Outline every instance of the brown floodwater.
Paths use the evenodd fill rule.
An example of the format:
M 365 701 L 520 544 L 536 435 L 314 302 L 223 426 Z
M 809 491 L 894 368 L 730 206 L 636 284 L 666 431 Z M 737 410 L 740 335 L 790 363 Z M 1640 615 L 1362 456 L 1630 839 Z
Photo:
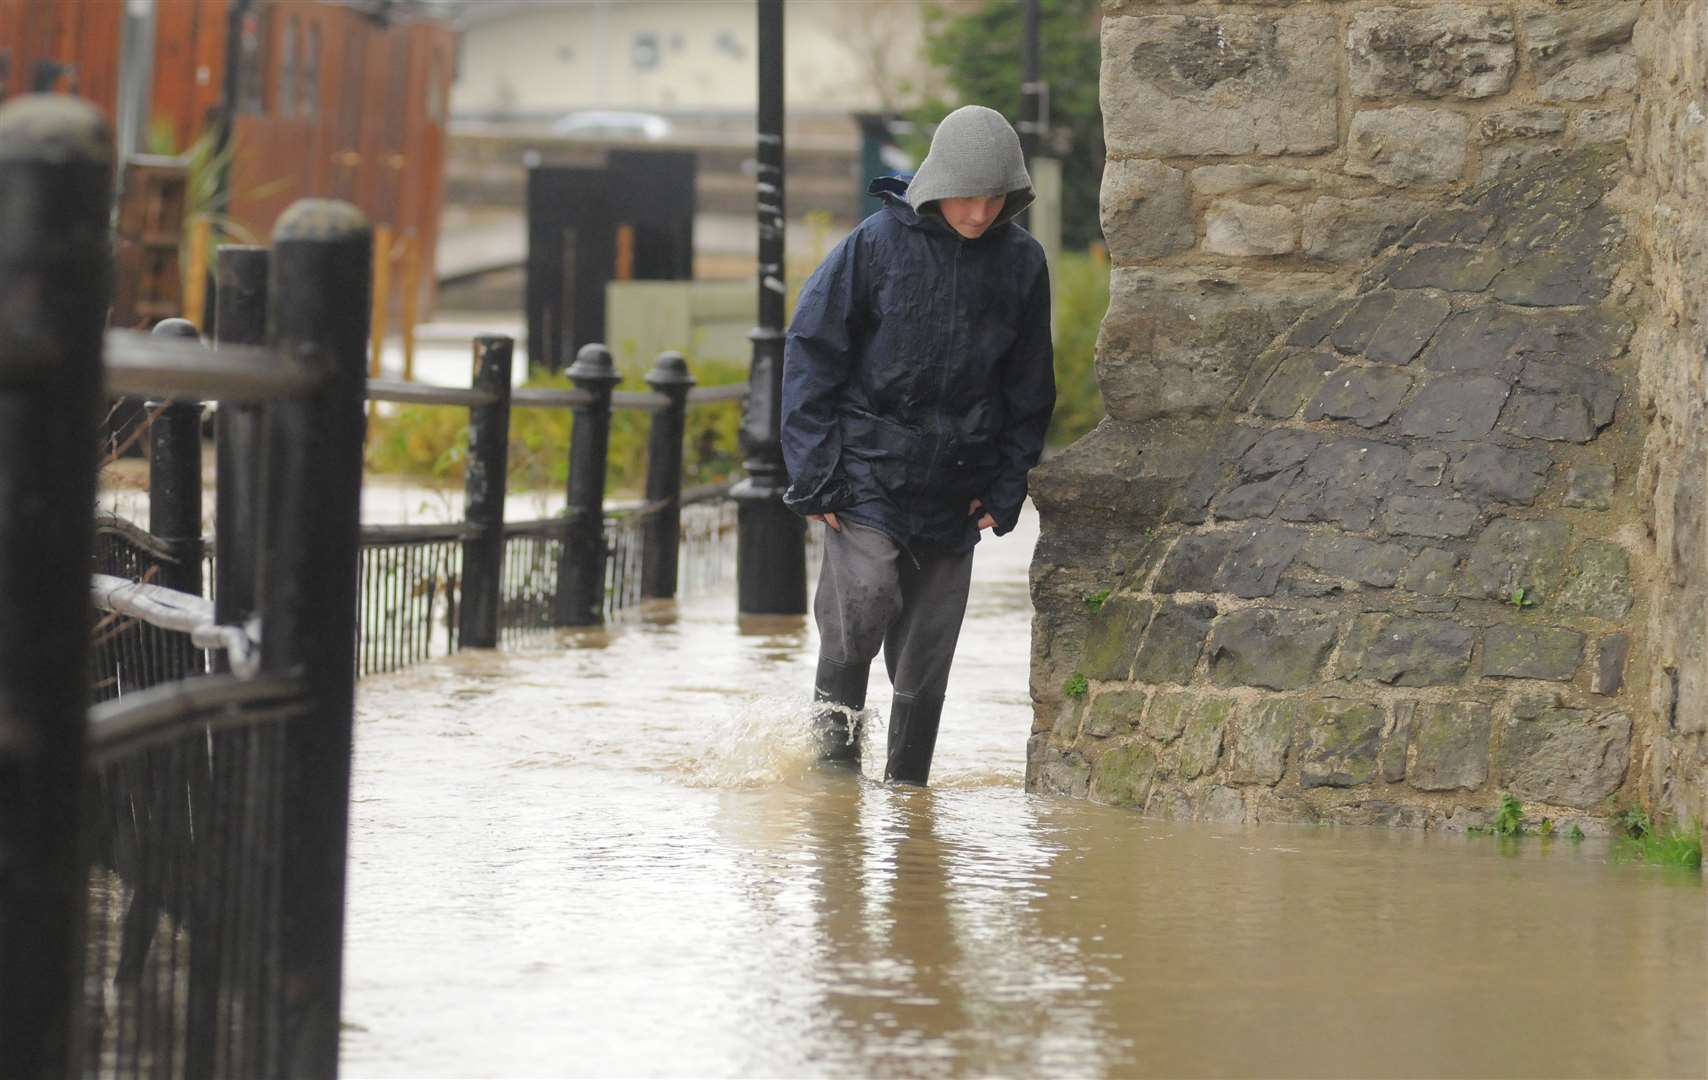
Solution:
M 811 765 L 804 715 L 817 641 L 807 622 L 782 620 L 737 631 L 731 587 L 624 617 L 604 631 L 561 635 L 503 653 L 475 652 L 363 683 L 360 688 L 346 970 L 344 1074 L 355 1077 L 500 1076 L 1708 1076 L 1708 900 L 1699 874 L 1618 862 L 1603 843 L 1287 826 L 1233 827 L 1145 820 L 1130 812 L 1024 793 L 1029 607 L 1024 578 L 1037 523 L 1029 516 L 1015 536 L 982 545 L 930 790 L 905 789 Z M 868 730 L 868 770 L 877 767 L 882 722 Z M 877 671 L 870 700 L 881 712 L 889 690 Z

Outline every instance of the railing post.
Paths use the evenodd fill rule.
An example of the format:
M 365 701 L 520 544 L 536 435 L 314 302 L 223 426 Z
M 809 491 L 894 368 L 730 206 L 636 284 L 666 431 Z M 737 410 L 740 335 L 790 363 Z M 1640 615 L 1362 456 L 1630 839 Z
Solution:
M 8 1076 L 64 1077 L 80 1075 L 80 954 L 87 885 L 79 827 L 90 633 L 89 585 L 103 330 L 110 290 L 108 225 L 113 139 L 97 108 L 75 98 L 30 94 L 0 106 L 0 508 L 0 650 L 0 1059 Z
M 603 514 L 604 491 L 610 429 L 612 390 L 620 380 L 608 349 L 597 343 L 583 346 L 567 373 L 577 388 L 590 393 L 591 401 L 575 408 L 570 451 L 566 529 L 559 562 L 558 586 L 554 601 L 553 623 L 558 626 L 592 626 L 603 622 L 605 548 Z
M 284 1074 L 330 1078 L 337 1073 L 357 616 L 357 566 L 372 233 L 361 211 L 339 200 L 303 199 L 291 205 L 276 224 L 268 309 L 269 337 L 279 349 L 320 369 L 324 382 L 307 400 L 271 403 L 265 420 L 263 557 L 260 574 L 263 669 L 272 672 L 301 670 L 310 696 L 307 710 L 284 725 L 287 820 L 280 857 L 280 947 L 284 993 Z
M 651 389 L 670 398 L 670 406 L 653 413 L 649 435 L 645 496 L 648 506 L 657 508 L 643 524 L 641 597 L 646 598 L 674 598 L 677 589 L 683 467 L 683 449 L 688 393 L 695 384 L 682 354 L 667 351 L 659 356 L 645 380 Z
M 504 553 L 504 509 L 507 486 L 507 448 L 510 417 L 513 340 L 508 336 L 486 335 L 475 338 L 473 388 L 494 393 L 498 397 L 494 404 L 470 407 L 469 442 L 465 479 L 465 522 L 478 528 L 480 534 L 463 542 L 458 638 L 458 648 L 492 648 L 498 645 L 500 590 Z
M 262 440 L 262 410 L 259 405 L 222 402 L 216 420 L 215 577 L 214 589 L 215 619 L 223 625 L 239 625 L 255 610 L 261 500 L 259 468 Z M 227 245 L 217 251 L 215 344 L 256 345 L 265 342 L 270 253 L 266 247 Z M 217 653 L 217 662 L 225 666 L 224 653 Z
M 177 563 L 155 583 L 183 592 L 203 594 L 202 566 L 201 403 L 188 402 L 150 402 L 149 411 L 159 410 L 151 423 L 149 466 L 149 533 L 168 544 Z M 186 319 L 168 318 L 156 325 L 151 333 L 158 336 L 194 340 L 200 336 L 196 325 Z

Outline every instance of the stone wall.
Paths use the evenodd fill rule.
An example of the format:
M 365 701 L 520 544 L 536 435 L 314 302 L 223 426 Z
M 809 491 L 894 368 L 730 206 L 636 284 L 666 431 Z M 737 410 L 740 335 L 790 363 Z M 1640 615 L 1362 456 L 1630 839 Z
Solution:
M 1708 16 L 1708 2 L 1648 2 L 1634 40 L 1641 67 L 1640 97 L 1630 145 L 1630 175 L 1619 194 L 1642 260 L 1638 266 L 1644 314 L 1633 346 L 1638 362 L 1638 405 L 1647 422 L 1635 517 L 1655 561 L 1644 624 L 1650 645 L 1640 659 L 1649 688 L 1643 726 L 1649 739 L 1643 764 L 1651 807 L 1680 819 L 1708 818 L 1708 665 L 1703 642 L 1708 619 L 1708 547 L 1704 543 L 1704 504 L 1708 473 L 1705 360 L 1708 356 Z
M 1701 531 L 1701 471 L 1700 380 L 1670 390 L 1672 443 L 1650 433 L 1651 391 L 1692 344 L 1644 322 L 1637 349 L 1626 349 L 1647 294 L 1624 261 L 1638 251 L 1672 265 L 1681 305 L 1693 258 L 1627 233 L 1608 190 L 1624 173 L 1624 144 L 1641 78 L 1647 119 L 1654 17 L 1639 2 L 1373 3 L 1356 0 L 1106 4 L 1102 90 L 1110 156 L 1102 209 L 1115 274 L 1097 362 L 1110 420 L 1033 476 L 1044 528 L 1034 566 L 1033 729 L 1028 784 L 1175 816 L 1461 826 L 1480 822 L 1507 791 L 1536 814 L 1593 828 L 1610 807 L 1662 782 L 1642 764 L 1657 754 L 1699 800 L 1701 732 L 1654 733 L 1666 697 L 1695 692 L 1665 670 L 1700 663 L 1702 602 L 1663 582 L 1655 539 L 1678 519 Z M 1665 462 L 1688 431 L 1697 471 L 1641 461 Z M 1681 154 L 1654 183 L 1685 198 Z M 1667 116 L 1688 123 L 1687 79 Z M 1699 542 L 1677 556 L 1702 578 Z

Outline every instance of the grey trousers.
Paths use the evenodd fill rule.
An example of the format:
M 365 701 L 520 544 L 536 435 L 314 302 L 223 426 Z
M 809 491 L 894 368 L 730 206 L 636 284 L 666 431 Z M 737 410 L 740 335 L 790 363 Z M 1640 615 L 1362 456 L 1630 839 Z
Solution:
M 825 527 L 823 561 L 816 592 L 814 611 L 821 638 L 820 657 L 850 667 L 864 666 L 883 650 L 890 679 L 899 696 L 940 699 L 944 693 L 968 598 L 973 552 L 909 554 L 881 531 L 842 519 L 840 531 Z

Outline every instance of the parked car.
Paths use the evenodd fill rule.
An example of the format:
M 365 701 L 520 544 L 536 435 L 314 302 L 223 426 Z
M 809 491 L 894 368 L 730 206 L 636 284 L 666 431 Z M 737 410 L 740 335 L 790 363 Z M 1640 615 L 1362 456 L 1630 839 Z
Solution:
M 670 122 L 663 117 L 646 113 L 600 110 L 571 112 L 553 122 L 552 129 L 555 134 L 585 138 L 617 137 L 656 140 L 667 137 L 672 129 Z

